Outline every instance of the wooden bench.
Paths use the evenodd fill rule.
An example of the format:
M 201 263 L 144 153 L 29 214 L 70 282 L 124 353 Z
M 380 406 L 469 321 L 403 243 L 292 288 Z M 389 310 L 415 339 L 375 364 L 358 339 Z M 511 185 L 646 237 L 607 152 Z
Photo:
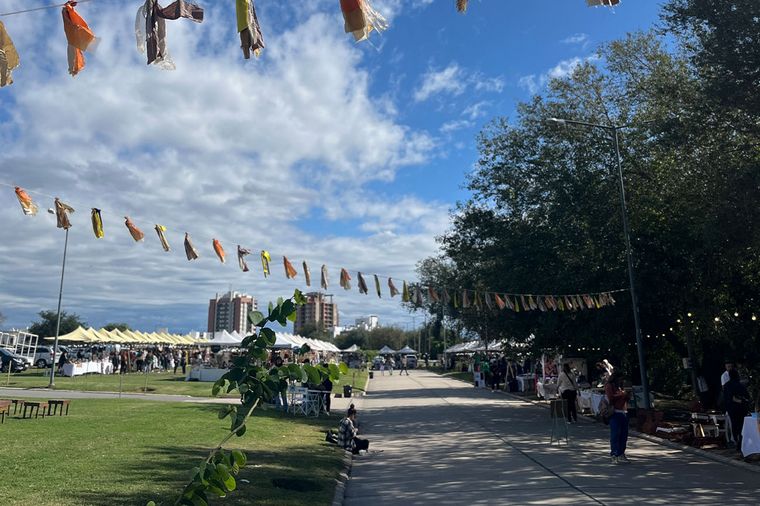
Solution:
M 22 411 L 22 418 L 27 418 L 27 409 L 29 413 L 29 417 L 30 419 L 33 413 L 37 419 L 40 414 L 40 409 L 43 419 L 49 407 L 48 402 L 44 401 L 24 401 Z
M 23 406 L 24 402 L 24 400 L 18 399 L 10 399 L 10 401 L 13 407 L 13 414 L 15 415 L 19 409 Z M 10 412 L 9 410 L 9 414 L 10 416 Z
M 6 415 L 10 416 L 10 411 L 11 401 L 9 400 L 0 400 L 0 423 L 4 423 L 4 419 Z
M 49 406 L 47 414 L 50 416 L 59 413 L 59 416 L 62 416 L 64 411 L 64 406 L 66 411 L 66 416 L 68 416 L 70 400 L 53 399 L 55 400 L 47 400 Z M 60 408 L 60 414 L 59 411 L 59 406 Z

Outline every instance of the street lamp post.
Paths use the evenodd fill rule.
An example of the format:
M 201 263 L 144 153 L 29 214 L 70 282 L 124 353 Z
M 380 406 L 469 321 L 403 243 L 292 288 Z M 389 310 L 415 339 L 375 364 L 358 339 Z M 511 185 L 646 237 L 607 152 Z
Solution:
M 51 371 L 50 380 L 48 388 L 55 389 L 55 381 L 56 361 L 59 360 L 58 355 L 59 351 L 58 346 L 58 341 L 60 330 L 62 294 L 65 270 L 69 229 L 65 228 L 65 239 L 63 257 L 58 301 L 57 314 L 56 333 L 55 333 L 53 361 L 51 365 Z M 48 213 L 55 214 L 52 209 L 48 209 Z
M 638 300 L 635 288 L 634 273 L 627 208 L 621 156 L 620 152 L 618 131 L 631 125 L 606 125 L 567 119 L 550 118 L 550 121 L 563 125 L 576 125 L 594 128 L 599 128 L 613 134 L 620 188 L 621 207 L 623 228 L 626 248 L 627 266 L 629 281 L 629 287 L 632 304 L 639 364 L 645 408 L 650 409 L 649 387 L 646 368 L 644 351 L 639 318 Z

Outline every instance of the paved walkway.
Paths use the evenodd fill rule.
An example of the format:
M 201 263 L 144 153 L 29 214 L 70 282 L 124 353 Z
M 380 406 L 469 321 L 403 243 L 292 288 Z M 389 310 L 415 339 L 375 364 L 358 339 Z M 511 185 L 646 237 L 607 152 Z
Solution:
M 371 442 L 370 449 L 384 451 L 355 458 L 351 478 L 347 483 L 345 501 L 346 506 L 365 505 L 562 504 L 731 504 L 760 505 L 760 474 L 723 464 L 636 438 L 630 440 L 627 454 L 634 463 L 614 466 L 609 463 L 608 428 L 602 424 L 584 423 L 570 426 L 570 446 L 549 446 L 551 423 L 547 409 L 488 390 L 476 389 L 464 383 L 424 371 L 412 371 L 411 376 L 375 376 L 367 396 L 357 400 L 362 432 Z

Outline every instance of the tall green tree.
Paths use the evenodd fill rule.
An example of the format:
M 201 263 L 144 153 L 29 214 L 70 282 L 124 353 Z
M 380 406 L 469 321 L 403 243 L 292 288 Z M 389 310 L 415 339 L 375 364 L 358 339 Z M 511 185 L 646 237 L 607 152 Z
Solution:
M 38 313 L 40 319 L 32 323 L 29 329 L 30 332 L 41 337 L 48 337 L 55 336 L 58 313 L 53 310 L 45 310 Z M 87 323 L 76 314 L 66 312 L 62 310 L 61 315 L 60 329 L 59 334 L 63 335 L 73 331 L 80 326 L 87 327 Z
M 107 323 L 103 328 L 108 331 L 111 331 L 117 329 L 120 331 L 125 331 L 132 330 L 130 326 L 126 323 Z

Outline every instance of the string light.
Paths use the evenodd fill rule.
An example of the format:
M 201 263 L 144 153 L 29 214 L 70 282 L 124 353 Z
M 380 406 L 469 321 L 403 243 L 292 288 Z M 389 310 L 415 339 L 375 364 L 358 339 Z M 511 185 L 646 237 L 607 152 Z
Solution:
M 753 314 L 751 318 L 754 322 L 755 321 L 757 320 L 757 316 Z
M 714 319 L 715 322 L 719 322 L 720 320 L 720 318 L 716 316 Z
M 734 317 L 738 317 L 739 315 L 739 313 L 738 312 L 734 312 Z

